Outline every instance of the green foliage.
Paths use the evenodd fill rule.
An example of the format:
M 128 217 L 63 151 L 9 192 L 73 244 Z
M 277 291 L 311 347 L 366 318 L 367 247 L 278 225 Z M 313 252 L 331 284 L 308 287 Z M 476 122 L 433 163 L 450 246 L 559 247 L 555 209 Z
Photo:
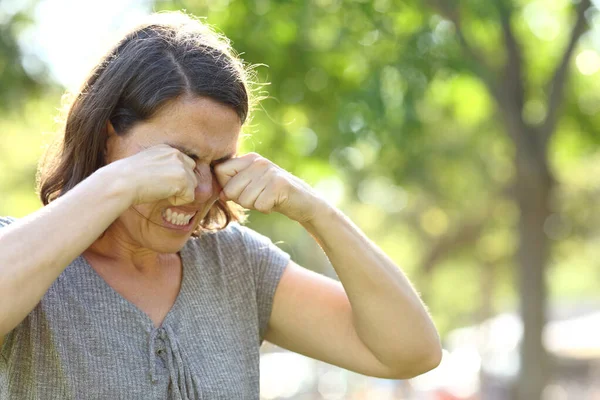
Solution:
M 37 163 L 44 151 L 45 147 L 52 140 L 55 129 L 53 117 L 56 112 L 56 106 L 60 101 L 60 93 L 51 90 L 39 98 L 31 97 L 21 109 L 3 113 L 0 118 L 0 130 L 1 134 L 0 147 L 0 189 L 0 215 L 8 215 L 16 217 L 22 217 L 38 209 L 42 205 L 35 193 L 35 183 Z
M 517 213 L 509 195 L 514 174 L 514 149 L 499 118 L 497 104 L 481 76 L 501 77 L 507 57 L 498 7 L 494 2 L 466 1 L 457 10 L 448 2 L 450 12 L 460 11 L 462 33 L 472 49 L 480 53 L 488 69 L 484 71 L 465 53 L 455 25 L 442 10 L 421 2 L 315 0 L 307 2 L 231 1 L 225 6 L 209 2 L 158 2 L 157 7 L 181 8 L 203 17 L 227 35 L 247 62 L 268 65 L 256 68 L 261 81 L 272 83 L 267 88 L 270 96 L 256 114 L 249 148 L 265 155 L 335 198 L 340 189 L 344 194 L 339 205 L 416 279 L 422 274 L 421 265 L 437 244 L 459 233 L 466 224 L 483 224 L 482 233 L 467 243 L 449 247 L 423 291 L 435 293 L 431 308 L 442 327 L 447 328 L 474 321 L 477 317 L 479 275 L 477 271 L 490 263 L 496 267 L 497 292 L 514 304 L 512 261 L 516 248 Z M 513 29 L 523 49 L 527 101 L 523 117 L 534 125 L 544 117 L 547 86 L 570 33 L 572 13 L 569 1 L 526 1 L 511 5 Z M 565 115 L 550 150 L 554 170 L 594 153 L 598 123 L 594 110 L 598 107 L 597 83 L 575 71 L 564 105 Z M 272 218 L 253 214 L 252 223 L 269 233 Z M 456 291 L 454 281 L 465 283 L 465 275 L 472 277 L 467 290 Z M 595 285 L 574 279 L 587 294 Z M 567 190 L 569 177 L 559 173 L 562 190 Z M 314 248 L 298 250 L 299 262 Z M 559 296 L 562 285 L 553 284 L 553 288 Z M 285 237 L 293 245 L 293 234 Z
M 17 110 L 23 106 L 29 96 L 35 96 L 40 94 L 47 84 L 45 80 L 46 69 L 35 55 L 27 54 L 22 54 L 17 42 L 18 35 L 33 22 L 29 16 L 32 10 L 23 5 L 23 10 L 13 13 L 9 13 L 0 6 L 0 110 L 4 111 L 11 110 Z
M 499 117 L 498 106 L 482 77 L 496 77 L 503 84 L 501 67 L 507 58 L 496 2 L 466 1 L 457 9 L 454 2 L 446 2 L 452 14 L 459 9 L 462 32 L 468 45 L 480 54 L 485 70 L 466 53 L 455 25 L 444 11 L 431 7 L 429 2 L 380 0 L 368 1 L 317 0 L 305 1 L 243 0 L 159 1 L 154 10 L 182 9 L 204 18 L 231 39 L 234 47 L 255 69 L 268 94 L 246 130 L 245 149 L 260 152 L 329 196 L 402 266 L 428 298 L 431 311 L 443 331 L 478 320 L 483 296 L 493 296 L 495 305 L 514 304 L 513 259 L 516 250 L 518 213 L 511 198 L 514 150 Z M 591 295 L 599 290 L 593 260 L 599 256 L 592 245 L 598 234 L 597 208 L 598 170 L 597 146 L 600 140 L 600 81 L 597 73 L 585 76 L 572 67 L 557 130 L 549 148 L 551 167 L 559 184 L 554 212 L 561 217 L 547 228 L 558 245 L 552 260 L 551 285 L 553 296 Z M 573 10 L 568 0 L 542 1 L 514 1 L 511 23 L 524 52 L 526 95 L 523 119 L 537 127 L 547 111 L 548 84 L 568 38 Z M 40 131 L 51 130 L 52 113 L 59 104 L 56 95 L 38 101 L 33 95 L 24 113 L 2 119 L 2 141 L 0 147 L 1 187 L 0 214 L 24 215 L 37 207 L 31 192 Z M 317 248 L 295 224 L 281 218 L 253 213 L 250 222 L 258 229 L 272 235 L 301 265 L 323 271 L 326 263 Z M 484 268 L 494 268 L 494 291 L 481 294 L 481 279 Z M 0 57 L 0 65 L 15 61 L 14 46 Z M 463 228 L 476 225 L 478 233 L 461 241 Z M 443 250 L 429 271 L 426 262 L 438 248 Z M 593 46 L 590 38 L 584 38 L 574 54 Z M 20 80 L 2 74 L 0 85 L 11 85 Z M 0 90 L 0 97 L 11 91 Z

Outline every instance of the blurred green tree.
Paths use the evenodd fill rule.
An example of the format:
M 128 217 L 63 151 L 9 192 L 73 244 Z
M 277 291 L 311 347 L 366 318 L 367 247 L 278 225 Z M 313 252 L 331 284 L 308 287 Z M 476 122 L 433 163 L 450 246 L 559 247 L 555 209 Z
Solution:
M 32 17 L 37 2 L 33 0 L 23 1 L 0 1 L 0 170 L 0 215 L 16 215 L 20 216 L 39 208 L 40 203 L 36 198 L 34 190 L 36 163 L 42 152 L 41 131 L 51 129 L 52 119 L 62 88 L 48 78 L 48 68 L 37 55 L 23 50 L 20 41 L 23 33 L 34 24 Z
M 500 121 L 514 149 L 513 162 L 514 173 L 509 185 L 510 197 L 519 208 L 518 233 L 519 241 L 516 262 L 518 273 L 521 313 L 524 324 L 524 331 L 521 347 L 520 373 L 515 399 L 540 399 L 549 376 L 549 362 L 543 343 L 543 329 L 546 321 L 547 287 L 546 267 L 548 259 L 550 242 L 544 229 L 553 213 L 551 202 L 556 183 L 550 164 L 549 146 L 558 124 L 565 101 L 574 100 L 564 97 L 572 56 L 582 34 L 587 31 L 586 15 L 592 8 L 590 0 L 580 1 L 573 12 L 570 33 L 558 56 L 546 57 L 544 66 L 536 58 L 544 55 L 543 50 L 528 48 L 532 42 L 518 36 L 524 32 L 517 15 L 523 11 L 512 1 L 498 0 L 484 5 L 473 2 L 430 1 L 430 7 L 453 26 L 459 50 L 448 54 L 446 66 L 475 77 L 484 85 L 495 106 L 495 115 Z M 500 58 L 491 58 L 492 52 L 500 52 Z M 489 34 L 484 34 L 483 25 Z
M 28 1 L 16 7 L 19 3 L 9 4 L 0 4 L 0 109 L 4 111 L 20 109 L 31 96 L 39 95 L 47 83 L 44 78 L 47 74 L 47 68 L 35 55 L 23 53 L 18 43 L 18 38 L 22 30 L 33 23 L 30 17 L 35 4 Z
M 525 326 L 518 399 L 539 398 L 550 368 L 541 339 L 548 295 L 546 277 L 549 271 L 559 289 L 578 295 L 596 292 L 594 266 L 589 260 L 568 255 L 589 252 L 586 236 L 593 236 L 599 213 L 595 212 L 600 161 L 595 155 L 600 136 L 600 89 L 598 53 L 585 21 L 596 30 L 600 24 L 588 1 L 476 1 L 312 0 L 298 3 L 269 0 L 158 0 L 154 9 L 184 9 L 203 17 L 227 35 L 247 62 L 259 65 L 255 68 L 260 82 L 273 82 L 249 129 L 245 147 L 259 152 L 312 184 L 340 206 L 410 274 L 422 279 L 419 285 L 442 331 L 479 321 L 495 312 L 497 299 L 513 295 L 510 280 L 515 274 Z M 44 101 L 34 95 L 43 77 L 20 55 L 16 40 L 32 9 L 16 14 L 3 14 L 0 2 L 0 113 L 25 100 L 24 108 L 0 120 L 0 171 L 18 171 L 17 175 L 0 174 L 0 215 L 24 215 L 40 206 L 32 190 L 39 133 L 49 127 L 59 96 L 51 92 Z M 252 224 L 295 245 L 285 247 L 299 263 L 318 270 L 323 257 L 301 229 L 282 218 L 252 214 Z M 560 269 L 547 270 L 550 244 L 547 237 L 558 242 Z M 570 68 L 575 57 L 578 69 Z
M 261 142 L 251 145 L 284 167 L 309 180 L 326 181 L 326 190 L 335 192 L 335 180 L 322 179 L 335 166 L 345 173 L 345 180 L 361 202 L 374 204 L 388 212 L 389 218 L 376 218 L 377 212 L 359 220 L 369 226 L 384 225 L 420 248 L 422 270 L 429 273 L 451 253 L 467 264 L 472 257 L 482 266 L 481 291 L 487 291 L 504 264 L 515 264 L 525 334 L 521 346 L 521 369 L 516 399 L 539 399 L 548 377 L 548 360 L 542 341 L 547 299 L 546 269 L 550 244 L 544 230 L 553 214 L 552 197 L 556 182 L 550 163 L 551 141 L 565 111 L 582 134 L 599 125 L 594 113 L 583 111 L 577 94 L 567 91 L 574 51 L 593 17 L 590 0 L 573 5 L 567 1 L 479 1 L 357 1 L 322 0 L 302 1 L 157 1 L 161 9 L 182 9 L 203 16 L 229 36 L 248 62 L 268 64 L 268 69 L 259 69 L 260 80 L 273 81 L 269 99 L 262 104 L 267 113 L 258 116 Z M 400 221 L 421 237 L 414 239 L 394 225 Z M 489 292 L 482 308 L 491 310 Z M 511 234 L 519 237 L 515 244 L 510 240 Z M 591 134 L 584 140 L 597 141 Z

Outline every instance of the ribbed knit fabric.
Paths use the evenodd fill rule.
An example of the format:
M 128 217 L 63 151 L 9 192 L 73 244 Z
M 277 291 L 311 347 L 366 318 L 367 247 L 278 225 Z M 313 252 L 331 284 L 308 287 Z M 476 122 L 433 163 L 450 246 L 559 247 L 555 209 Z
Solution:
M 51 399 L 171 400 L 221 399 L 226 400 L 259 399 L 259 351 L 271 312 L 273 296 L 277 285 L 290 257 L 267 238 L 248 228 L 233 223 L 225 230 L 190 239 L 180 252 L 183 264 L 183 275 L 180 293 L 160 328 L 155 328 L 149 316 L 119 294 L 102 279 L 81 255 L 63 271 L 31 313 L 6 336 L 0 354 L 0 399 L 18 400 Z M 0 217 L 0 228 L 15 220 Z

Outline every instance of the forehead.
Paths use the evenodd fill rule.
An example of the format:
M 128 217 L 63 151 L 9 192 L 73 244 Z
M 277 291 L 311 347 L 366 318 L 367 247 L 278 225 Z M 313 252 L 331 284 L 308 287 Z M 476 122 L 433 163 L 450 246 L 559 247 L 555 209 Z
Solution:
M 136 132 L 139 139 L 143 136 L 143 141 L 148 145 L 154 145 L 164 143 L 170 143 L 194 151 L 200 158 L 218 158 L 228 153 L 235 152 L 241 128 L 241 121 L 233 108 L 206 97 L 196 97 L 179 99 L 170 102 L 166 105 L 150 119 L 144 122 Z

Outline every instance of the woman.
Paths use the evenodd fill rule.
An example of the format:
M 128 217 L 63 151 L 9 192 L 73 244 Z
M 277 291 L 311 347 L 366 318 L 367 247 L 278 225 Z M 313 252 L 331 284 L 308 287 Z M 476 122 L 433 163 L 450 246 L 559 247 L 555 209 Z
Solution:
M 438 366 L 441 352 L 438 335 L 420 299 L 398 267 L 371 242 L 345 216 L 298 179 L 257 154 L 237 155 L 239 136 L 251 103 L 243 64 L 234 55 L 227 42 L 198 21 L 182 13 L 158 13 L 127 34 L 94 69 L 69 108 L 63 137 L 56 151 L 47 155 L 39 175 L 39 191 L 45 207 L 21 219 L 0 218 L 0 384 L 1 399 L 257 399 L 259 395 L 259 347 L 264 339 L 285 348 L 363 374 L 387 378 L 409 378 Z M 241 225 L 243 215 L 239 206 L 267 213 L 276 211 L 302 224 L 324 248 L 342 284 L 298 266 L 269 239 Z

